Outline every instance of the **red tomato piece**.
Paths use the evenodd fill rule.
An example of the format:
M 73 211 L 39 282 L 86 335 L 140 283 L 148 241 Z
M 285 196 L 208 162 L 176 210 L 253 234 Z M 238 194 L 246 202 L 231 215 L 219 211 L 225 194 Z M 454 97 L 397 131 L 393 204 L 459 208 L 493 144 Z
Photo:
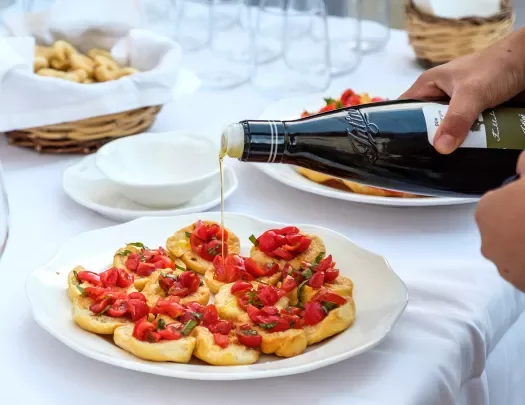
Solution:
M 104 288 L 100 287 L 86 287 L 84 290 L 86 296 L 94 300 L 97 300 L 106 292 Z
M 337 305 L 344 305 L 346 302 L 346 298 L 343 297 L 327 289 L 323 289 L 320 291 L 312 297 L 312 301 L 323 302 L 328 302 L 333 303 Z
M 286 235 L 286 239 L 288 244 L 291 245 L 295 245 L 299 243 L 304 237 L 304 236 L 298 233 L 292 233 L 294 234 L 290 234 Z
M 345 105 L 350 98 L 355 95 L 355 92 L 351 89 L 346 89 L 342 94 L 340 99 L 342 104 Z
M 272 253 L 273 255 L 284 260 L 292 260 L 294 257 L 294 255 L 290 252 L 286 250 L 282 247 L 280 247 L 272 251 Z
M 160 255 L 164 256 L 168 254 L 167 253 L 165 249 L 161 246 L 159 246 L 158 250 Z
M 332 283 L 338 278 L 339 274 L 339 270 L 338 269 L 334 269 L 330 268 L 332 269 L 327 269 L 325 272 L 325 280 L 324 278 L 325 283 Z
M 325 106 L 320 109 L 319 112 L 320 113 L 331 111 L 336 109 L 336 105 L 337 104 L 333 103 Z
M 243 271 L 245 270 L 244 265 L 244 260 L 239 256 L 235 254 L 230 254 L 232 255 L 227 255 L 225 259 L 223 260 L 222 256 L 218 255 L 214 258 L 213 262 L 215 269 L 215 279 L 222 282 L 226 283 L 230 283 L 235 281 L 241 279 Z
M 223 334 L 224 335 L 228 335 L 231 330 L 233 325 L 232 321 L 230 321 L 220 320 L 216 322 L 207 326 L 210 331 L 210 332 L 215 333 Z
M 178 303 L 178 297 L 170 297 L 169 299 L 159 298 L 156 303 L 154 307 L 151 309 L 151 313 L 156 314 L 164 314 L 169 316 L 175 319 L 183 315 L 186 311 L 184 307 Z
M 156 269 L 155 270 L 155 265 L 152 263 L 140 262 L 138 265 L 136 272 L 139 275 L 145 277 L 149 277 Z
M 272 328 L 268 329 L 267 330 L 267 331 L 272 333 L 284 331 L 290 329 L 290 325 L 289 321 L 283 318 L 278 318 L 275 323 L 277 324 Z
M 150 311 L 150 309 L 146 302 L 143 301 L 139 299 L 129 299 L 127 303 L 128 310 L 130 314 L 132 320 L 135 321 L 143 317 L 148 315 Z
M 381 97 L 374 97 L 371 99 L 371 103 L 375 103 L 385 101 L 387 100 Z
M 174 263 L 169 257 L 160 255 L 159 256 L 155 256 L 156 259 L 154 263 L 156 269 L 174 269 L 175 267 Z
M 192 233 L 190 237 L 190 245 L 193 251 L 199 254 L 202 250 L 206 242 L 202 239 L 195 235 L 195 233 Z
M 127 313 L 128 309 L 127 302 L 124 300 L 116 300 L 112 305 L 107 311 L 107 315 L 114 317 L 121 317 L 125 315 Z
M 261 346 L 262 340 L 262 336 L 255 330 L 251 329 L 250 325 L 243 325 L 236 330 L 236 335 L 239 342 L 240 343 L 250 348 L 257 348 Z
M 186 271 L 181 274 L 178 277 L 177 283 L 180 283 L 183 287 L 187 288 L 190 294 L 196 292 L 200 286 L 201 281 L 199 277 L 195 272 L 191 271 Z
M 117 269 L 117 279 L 116 283 L 117 287 L 123 288 L 127 288 L 133 284 L 134 278 L 133 274 L 129 273 L 123 269 Z
M 319 323 L 324 319 L 326 315 L 322 307 L 320 302 L 316 301 L 310 301 L 305 304 L 304 320 L 305 324 L 311 326 L 315 325 Z
M 277 230 L 275 230 L 275 232 L 281 235 L 296 234 L 300 233 L 300 229 L 294 226 L 288 226 Z
M 200 220 L 196 222 L 194 231 L 192 233 L 200 239 L 204 241 L 208 239 L 207 227 L 205 223 Z
M 161 275 L 158 280 L 159 285 L 162 290 L 167 294 L 171 287 L 175 285 L 176 281 L 177 281 L 175 276 L 171 277 L 165 277 Z
M 228 340 L 229 340 L 227 335 L 225 335 L 218 333 L 214 333 L 213 336 L 215 344 L 216 344 L 222 348 L 227 348 L 228 346 Z
M 257 240 L 258 242 L 258 246 L 261 251 L 265 253 L 269 253 L 279 247 L 279 245 L 276 238 L 277 234 L 273 231 L 272 230 L 264 232 Z
M 104 287 L 115 287 L 117 283 L 118 275 L 118 270 L 114 267 L 105 271 L 100 274 L 100 279 Z
M 140 254 L 136 253 L 132 253 L 131 255 L 130 253 L 125 263 L 126 268 L 127 268 L 131 271 L 136 272 L 137 269 L 140 262 L 140 258 L 141 258 Z
M 212 324 L 213 324 L 219 321 L 219 316 L 217 310 L 215 306 L 211 304 L 210 304 L 205 307 L 203 312 L 202 321 L 205 326 Z
M 144 302 L 147 302 L 147 300 L 143 293 L 137 292 L 133 292 L 128 295 L 129 300 L 130 299 L 136 299 L 140 300 Z
M 266 275 L 266 271 L 262 268 L 251 258 L 246 258 L 245 263 L 244 261 L 245 267 L 247 272 L 252 275 L 256 278 L 265 276 Z
M 158 332 L 157 332 L 163 340 L 178 340 L 182 338 L 183 336 L 181 332 L 182 331 L 177 330 L 175 326 L 177 324 L 167 324 L 164 329 L 158 330 Z
M 316 271 L 310 279 L 309 278 L 308 285 L 311 287 L 315 289 L 319 289 L 323 286 L 325 277 L 325 273 L 321 271 Z
M 255 323 L 260 323 L 260 319 L 259 317 L 260 313 L 259 309 L 252 305 L 248 305 L 246 309 L 247 312 L 250 319 Z
M 139 319 L 136 323 L 133 330 L 132 336 L 141 341 L 145 341 L 147 339 L 147 335 L 152 332 L 156 331 L 156 326 L 154 323 L 150 322 L 147 321 L 147 317 L 142 317 L 144 318 Z
M 231 293 L 234 295 L 242 294 L 252 290 L 253 287 L 251 283 L 244 281 L 237 281 L 232 285 L 231 289 Z
M 189 295 L 190 292 L 188 288 L 184 287 L 180 287 L 178 284 L 174 284 L 168 291 L 168 295 L 172 296 L 181 297 L 183 298 Z
M 272 286 L 264 286 L 257 291 L 257 295 L 259 299 L 264 306 L 271 306 L 275 304 L 280 298 L 279 296 L 276 288 Z
M 283 283 L 282 284 L 281 289 L 285 291 L 285 292 L 289 292 L 296 288 L 298 285 L 296 281 L 290 276 L 287 276 Z
M 99 286 L 102 285 L 101 279 L 99 274 L 89 271 L 82 271 L 77 273 L 77 279 L 81 282 L 86 282 L 91 284 L 95 286 Z
M 299 243 L 299 246 L 297 247 L 296 252 L 301 253 L 305 251 L 310 247 L 312 240 L 311 238 L 305 236 L 304 235 Z
M 90 311 L 96 314 L 98 314 L 102 312 L 106 307 L 112 303 L 110 299 L 103 299 L 99 301 L 94 303 L 89 307 Z
M 320 261 L 314 268 L 314 270 L 318 272 L 327 270 L 331 266 L 332 262 L 332 255 L 330 255 Z

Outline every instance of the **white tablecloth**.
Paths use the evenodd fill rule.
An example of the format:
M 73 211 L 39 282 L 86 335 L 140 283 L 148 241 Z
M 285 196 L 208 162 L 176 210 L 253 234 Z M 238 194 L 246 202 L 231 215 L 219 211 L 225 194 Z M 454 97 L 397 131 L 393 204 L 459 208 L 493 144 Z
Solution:
M 407 405 L 489 404 L 498 405 L 524 404 L 525 392 L 525 317 L 520 317 L 525 307 L 525 297 L 501 280 L 494 268 L 479 256 L 479 238 L 473 218 L 474 206 L 466 206 L 404 209 L 361 205 L 322 198 L 288 188 L 268 178 L 253 167 L 237 162 L 229 162 L 239 175 L 240 189 L 226 202 L 226 209 L 292 223 L 315 223 L 342 232 L 364 247 L 385 255 L 409 288 L 410 299 L 408 307 L 390 336 L 372 351 L 336 365 L 302 375 L 254 381 L 204 382 L 170 379 L 120 369 L 85 358 L 65 346 L 38 327 L 32 319 L 24 291 L 25 278 L 33 269 L 47 261 L 66 240 L 81 232 L 114 224 L 74 203 L 61 191 L 62 170 L 79 159 L 75 157 L 41 156 L 30 151 L 9 147 L 2 139 L 0 150 L 11 207 L 12 226 L 8 246 L 0 265 L 0 276 L 5 287 L 0 295 L 0 405 L 24 404 L 55 405 L 84 404 L 114 405 L 123 401 L 132 404 L 265 404 L 278 401 L 292 405 L 322 405 L 371 404 Z M 204 130 L 217 137 L 222 124 L 256 117 L 269 102 L 248 86 L 222 93 L 200 93 L 187 102 L 166 106 L 153 130 L 180 129 Z M 367 57 L 358 72 L 332 83 L 333 95 L 347 87 L 393 98 L 405 89 L 419 74 L 404 33 L 394 32 L 387 51 Z

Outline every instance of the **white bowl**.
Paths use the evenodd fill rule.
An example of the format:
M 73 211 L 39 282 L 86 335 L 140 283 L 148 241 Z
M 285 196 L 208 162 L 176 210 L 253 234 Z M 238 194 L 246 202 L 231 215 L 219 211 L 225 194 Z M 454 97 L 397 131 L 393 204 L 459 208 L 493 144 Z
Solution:
M 163 133 L 147 133 L 123 138 L 110 142 L 98 150 L 95 157 L 96 166 L 105 177 L 116 185 L 120 193 L 129 199 L 147 207 L 158 208 L 164 208 L 175 207 L 185 203 L 193 198 L 213 181 L 219 182 L 219 165 L 218 161 L 219 145 L 202 135 L 184 132 L 171 131 Z

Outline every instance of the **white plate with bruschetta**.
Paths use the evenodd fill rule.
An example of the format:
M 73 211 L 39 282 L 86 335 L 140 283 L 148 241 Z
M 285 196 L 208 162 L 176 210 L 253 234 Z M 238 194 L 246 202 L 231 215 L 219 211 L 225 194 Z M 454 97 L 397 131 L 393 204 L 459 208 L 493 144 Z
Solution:
M 35 270 L 27 280 L 26 290 L 36 322 L 64 344 L 83 355 L 116 366 L 157 375 L 200 380 L 232 380 L 264 378 L 302 373 L 333 364 L 370 350 L 387 336 L 406 307 L 408 298 L 406 287 L 384 258 L 357 246 L 343 235 L 319 226 L 276 223 L 241 214 L 225 213 L 223 230 L 220 225 L 220 212 L 212 212 L 172 217 L 139 219 L 123 224 L 81 234 L 66 243 L 49 263 Z

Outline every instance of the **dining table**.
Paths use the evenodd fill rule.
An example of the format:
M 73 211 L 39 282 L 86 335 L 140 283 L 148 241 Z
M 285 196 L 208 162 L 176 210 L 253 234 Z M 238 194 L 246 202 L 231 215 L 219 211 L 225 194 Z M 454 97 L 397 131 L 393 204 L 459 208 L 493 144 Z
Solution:
M 244 213 L 265 219 L 295 224 L 315 224 L 340 232 L 362 247 L 384 256 L 408 288 L 408 305 L 392 330 L 382 342 L 370 350 L 350 359 L 310 372 L 282 377 L 239 381 L 201 381 L 171 378 L 137 372 L 101 363 L 77 353 L 50 335 L 34 321 L 25 291 L 26 280 L 31 272 L 51 259 L 65 242 L 80 233 L 117 224 L 74 202 L 62 190 L 63 171 L 80 160 L 83 156 L 43 154 L 9 145 L 3 136 L 0 142 L 0 156 L 9 203 L 10 223 L 8 243 L 0 262 L 0 321 L 5 323 L 0 336 L 0 405 L 69 405 L 164 404 L 235 405 L 280 403 L 290 405 L 454 405 L 521 405 L 525 396 L 525 296 L 501 278 L 495 267 L 480 255 L 480 238 L 475 221 L 476 204 L 416 207 L 379 206 L 326 198 L 289 187 L 272 179 L 252 165 L 232 160 L 225 161 L 238 175 L 239 187 L 225 202 L 225 211 Z M 246 119 L 255 119 L 276 99 L 247 85 L 221 91 L 200 89 L 189 97 L 174 101 L 164 106 L 151 131 L 184 130 L 219 138 L 222 125 Z M 405 31 L 393 30 L 384 50 L 366 55 L 358 69 L 348 75 L 334 78 L 326 94 L 338 95 L 346 88 L 394 99 L 410 86 L 424 70 L 417 64 Z

